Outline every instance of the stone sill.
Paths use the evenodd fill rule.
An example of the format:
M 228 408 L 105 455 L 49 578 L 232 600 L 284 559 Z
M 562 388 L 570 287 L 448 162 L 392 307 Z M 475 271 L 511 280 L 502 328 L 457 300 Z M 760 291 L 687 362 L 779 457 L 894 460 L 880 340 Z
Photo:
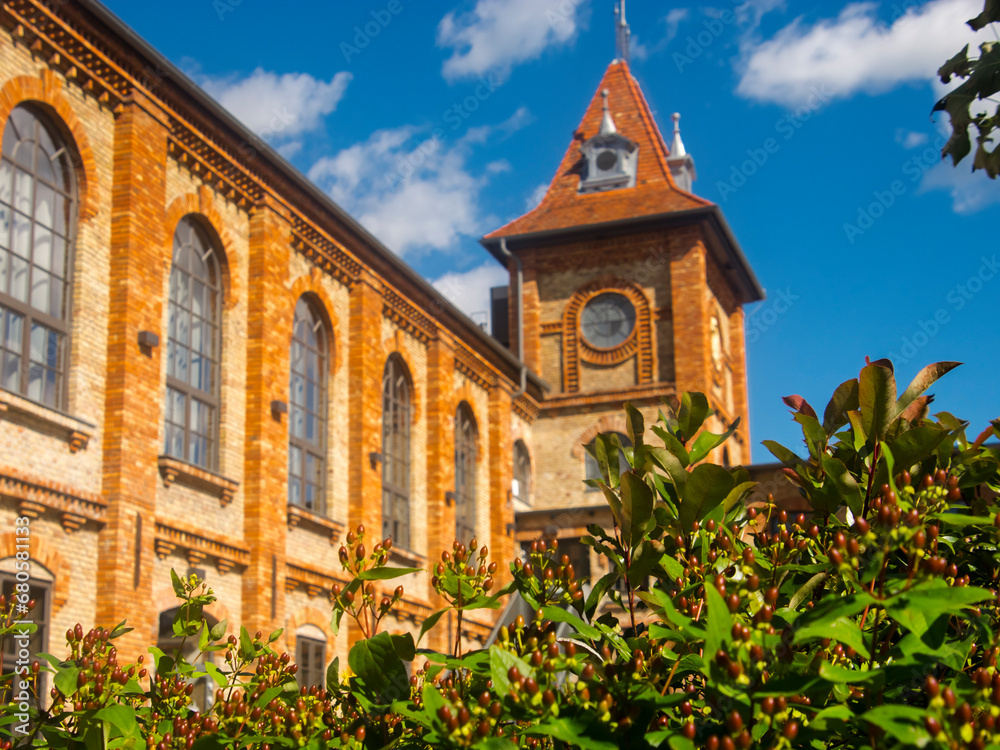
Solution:
M 159 456 L 158 461 L 158 467 L 163 478 L 164 487 L 169 487 L 176 482 L 199 489 L 205 490 L 219 497 L 222 507 L 228 506 L 232 501 L 240 483 L 230 479 L 168 456 Z
M 0 417 L 6 412 L 17 413 L 39 421 L 58 432 L 64 433 L 70 452 L 75 453 L 86 448 L 96 428 L 92 424 L 33 401 L 24 397 L 5 390 L 0 389 Z
M 297 527 L 316 529 L 327 532 L 330 538 L 330 544 L 335 545 L 344 529 L 344 524 L 313 512 L 300 506 L 289 504 L 287 508 L 287 523 L 290 528 L 299 528 Z

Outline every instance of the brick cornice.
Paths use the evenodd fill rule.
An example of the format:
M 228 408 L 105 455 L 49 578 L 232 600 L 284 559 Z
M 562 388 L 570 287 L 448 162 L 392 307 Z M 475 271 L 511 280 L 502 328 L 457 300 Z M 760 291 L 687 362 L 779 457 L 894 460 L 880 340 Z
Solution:
M 203 529 L 197 531 L 185 527 L 173 520 L 168 521 L 157 519 L 156 523 L 155 548 L 157 554 L 162 560 L 174 553 L 179 553 L 188 558 L 189 562 L 203 562 L 211 558 L 220 572 L 224 573 L 236 567 L 245 568 L 250 564 L 250 553 L 246 549 L 234 546 L 217 538 L 206 535 Z
M 513 400 L 513 407 L 514 413 L 529 424 L 533 424 L 539 415 L 541 407 L 538 403 L 524 394 Z
M 293 234 L 292 247 L 349 288 L 357 281 L 361 273 L 362 264 L 333 239 L 297 214 L 292 215 L 292 228 Z
M 105 522 L 107 504 L 98 493 L 88 492 L 32 475 L 12 467 L 0 465 L 0 495 L 19 501 L 23 511 L 21 514 L 38 517 L 49 510 L 65 516 L 69 530 L 74 530 L 88 520 L 102 526 Z
M 541 412 L 547 416 L 552 412 L 563 409 L 612 404 L 620 404 L 626 401 L 636 402 L 651 401 L 657 401 L 664 396 L 674 395 L 677 391 L 673 383 L 655 383 L 625 389 L 584 394 L 574 393 L 550 397 L 544 400 L 541 405 Z
M 489 390 L 497 384 L 499 379 L 495 372 L 490 369 L 476 354 L 459 342 L 455 348 L 455 369 L 470 380 L 485 390 Z
M 383 312 L 386 317 L 403 330 L 412 335 L 425 344 L 437 336 L 437 327 L 435 323 L 415 306 L 394 290 L 386 286 L 382 292 L 384 301 Z

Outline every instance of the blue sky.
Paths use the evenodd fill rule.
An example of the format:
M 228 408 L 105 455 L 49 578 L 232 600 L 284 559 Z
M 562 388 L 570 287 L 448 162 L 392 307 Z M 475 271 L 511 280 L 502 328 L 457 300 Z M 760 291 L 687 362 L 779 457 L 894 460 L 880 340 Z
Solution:
M 857 374 L 866 357 L 893 356 L 902 388 L 925 363 L 946 359 L 967 363 L 935 387 L 937 406 L 970 420 L 976 434 L 1000 413 L 1000 355 L 995 324 L 1000 288 L 997 239 L 1000 184 L 972 171 L 968 160 L 955 169 L 936 158 L 948 120 L 929 112 L 944 89 L 933 77 L 937 67 L 965 44 L 998 38 L 991 27 L 976 38 L 963 23 L 983 10 L 982 0 L 900 0 L 866 3 L 724 0 L 708 4 L 632 0 L 627 7 L 633 37 L 632 68 L 665 132 L 672 112 L 681 112 L 684 141 L 697 163 L 696 193 L 720 204 L 769 297 L 748 310 L 748 366 L 755 461 L 771 458 L 758 441 L 772 438 L 800 450 L 801 436 L 779 398 L 799 392 L 821 411 L 837 384 Z M 262 0 L 174 0 L 167 15 L 159 4 L 106 0 L 108 6 L 466 311 L 485 314 L 488 286 L 505 283 L 505 273 L 479 245 L 478 237 L 525 212 L 548 184 L 614 51 L 614 0 L 379 0 L 355 3 L 289 2 L 280 9 Z

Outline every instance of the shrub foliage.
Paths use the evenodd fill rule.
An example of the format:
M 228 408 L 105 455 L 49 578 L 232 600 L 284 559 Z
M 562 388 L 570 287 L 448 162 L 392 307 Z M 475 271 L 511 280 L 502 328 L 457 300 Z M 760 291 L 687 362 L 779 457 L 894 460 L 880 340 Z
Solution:
M 498 609 L 515 590 L 535 613 L 506 623 L 495 642 L 480 650 L 434 653 L 380 627 L 404 594 L 394 579 L 419 572 L 389 567 L 391 540 L 373 544 L 362 527 L 347 536 L 340 557 L 351 584 L 331 592 L 334 629 L 347 617 L 362 636 L 350 649 L 347 665 L 331 663 L 324 688 L 298 689 L 289 656 L 271 649 L 281 633 L 226 635 L 226 622 L 210 627 L 202 611 L 215 597 L 202 582 L 173 577 L 180 605 L 173 631 L 215 658 L 202 672 L 176 653 L 150 649 L 151 660 L 119 664 L 113 642 L 126 628 L 67 631 L 68 657 L 51 658 L 9 687 L 35 686 L 39 670 L 51 673 L 48 712 L 31 711 L 28 735 L 16 735 L 14 713 L 3 718 L 14 742 L 26 746 L 109 748 L 579 748 L 586 750 L 621 748 L 974 748 L 1000 747 L 1000 580 L 1000 449 L 986 441 L 1000 435 L 1000 419 L 973 438 L 965 423 L 944 411 L 929 419 L 926 389 L 956 364 L 931 364 L 899 395 L 891 362 L 868 362 L 858 377 L 840 385 L 821 416 L 800 396 L 786 399 L 803 431 L 807 456 L 766 441 L 811 510 L 794 516 L 761 499 L 747 471 L 704 462 L 731 435 L 707 433 L 708 400 L 696 392 L 666 405 L 647 433 L 639 411 L 626 404 L 630 449 L 614 435 L 600 436 L 592 447 L 604 478 L 593 481 L 609 502 L 614 528 L 591 527 L 585 541 L 609 562 L 611 572 L 590 583 L 581 582 L 555 542 L 540 540 L 510 566 L 513 582 L 493 592 L 496 567 L 486 548 L 456 543 L 428 573 L 448 607 L 425 620 L 420 636 L 450 620 L 478 608 Z M 192 680 L 206 676 L 217 683 L 215 703 L 202 713 L 192 708 Z M 620 472 L 618 453 L 624 451 L 630 468 Z

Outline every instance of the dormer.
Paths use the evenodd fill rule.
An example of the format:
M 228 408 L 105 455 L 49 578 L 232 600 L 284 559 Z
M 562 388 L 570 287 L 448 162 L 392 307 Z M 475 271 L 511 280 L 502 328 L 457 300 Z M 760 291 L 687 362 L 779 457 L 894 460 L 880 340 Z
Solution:
M 625 137 L 618 132 L 609 108 L 608 101 L 609 91 L 605 88 L 602 92 L 604 111 L 599 133 L 585 142 L 581 148 L 584 163 L 578 191 L 582 193 L 599 192 L 636 186 L 637 167 L 639 147 L 637 143 Z

